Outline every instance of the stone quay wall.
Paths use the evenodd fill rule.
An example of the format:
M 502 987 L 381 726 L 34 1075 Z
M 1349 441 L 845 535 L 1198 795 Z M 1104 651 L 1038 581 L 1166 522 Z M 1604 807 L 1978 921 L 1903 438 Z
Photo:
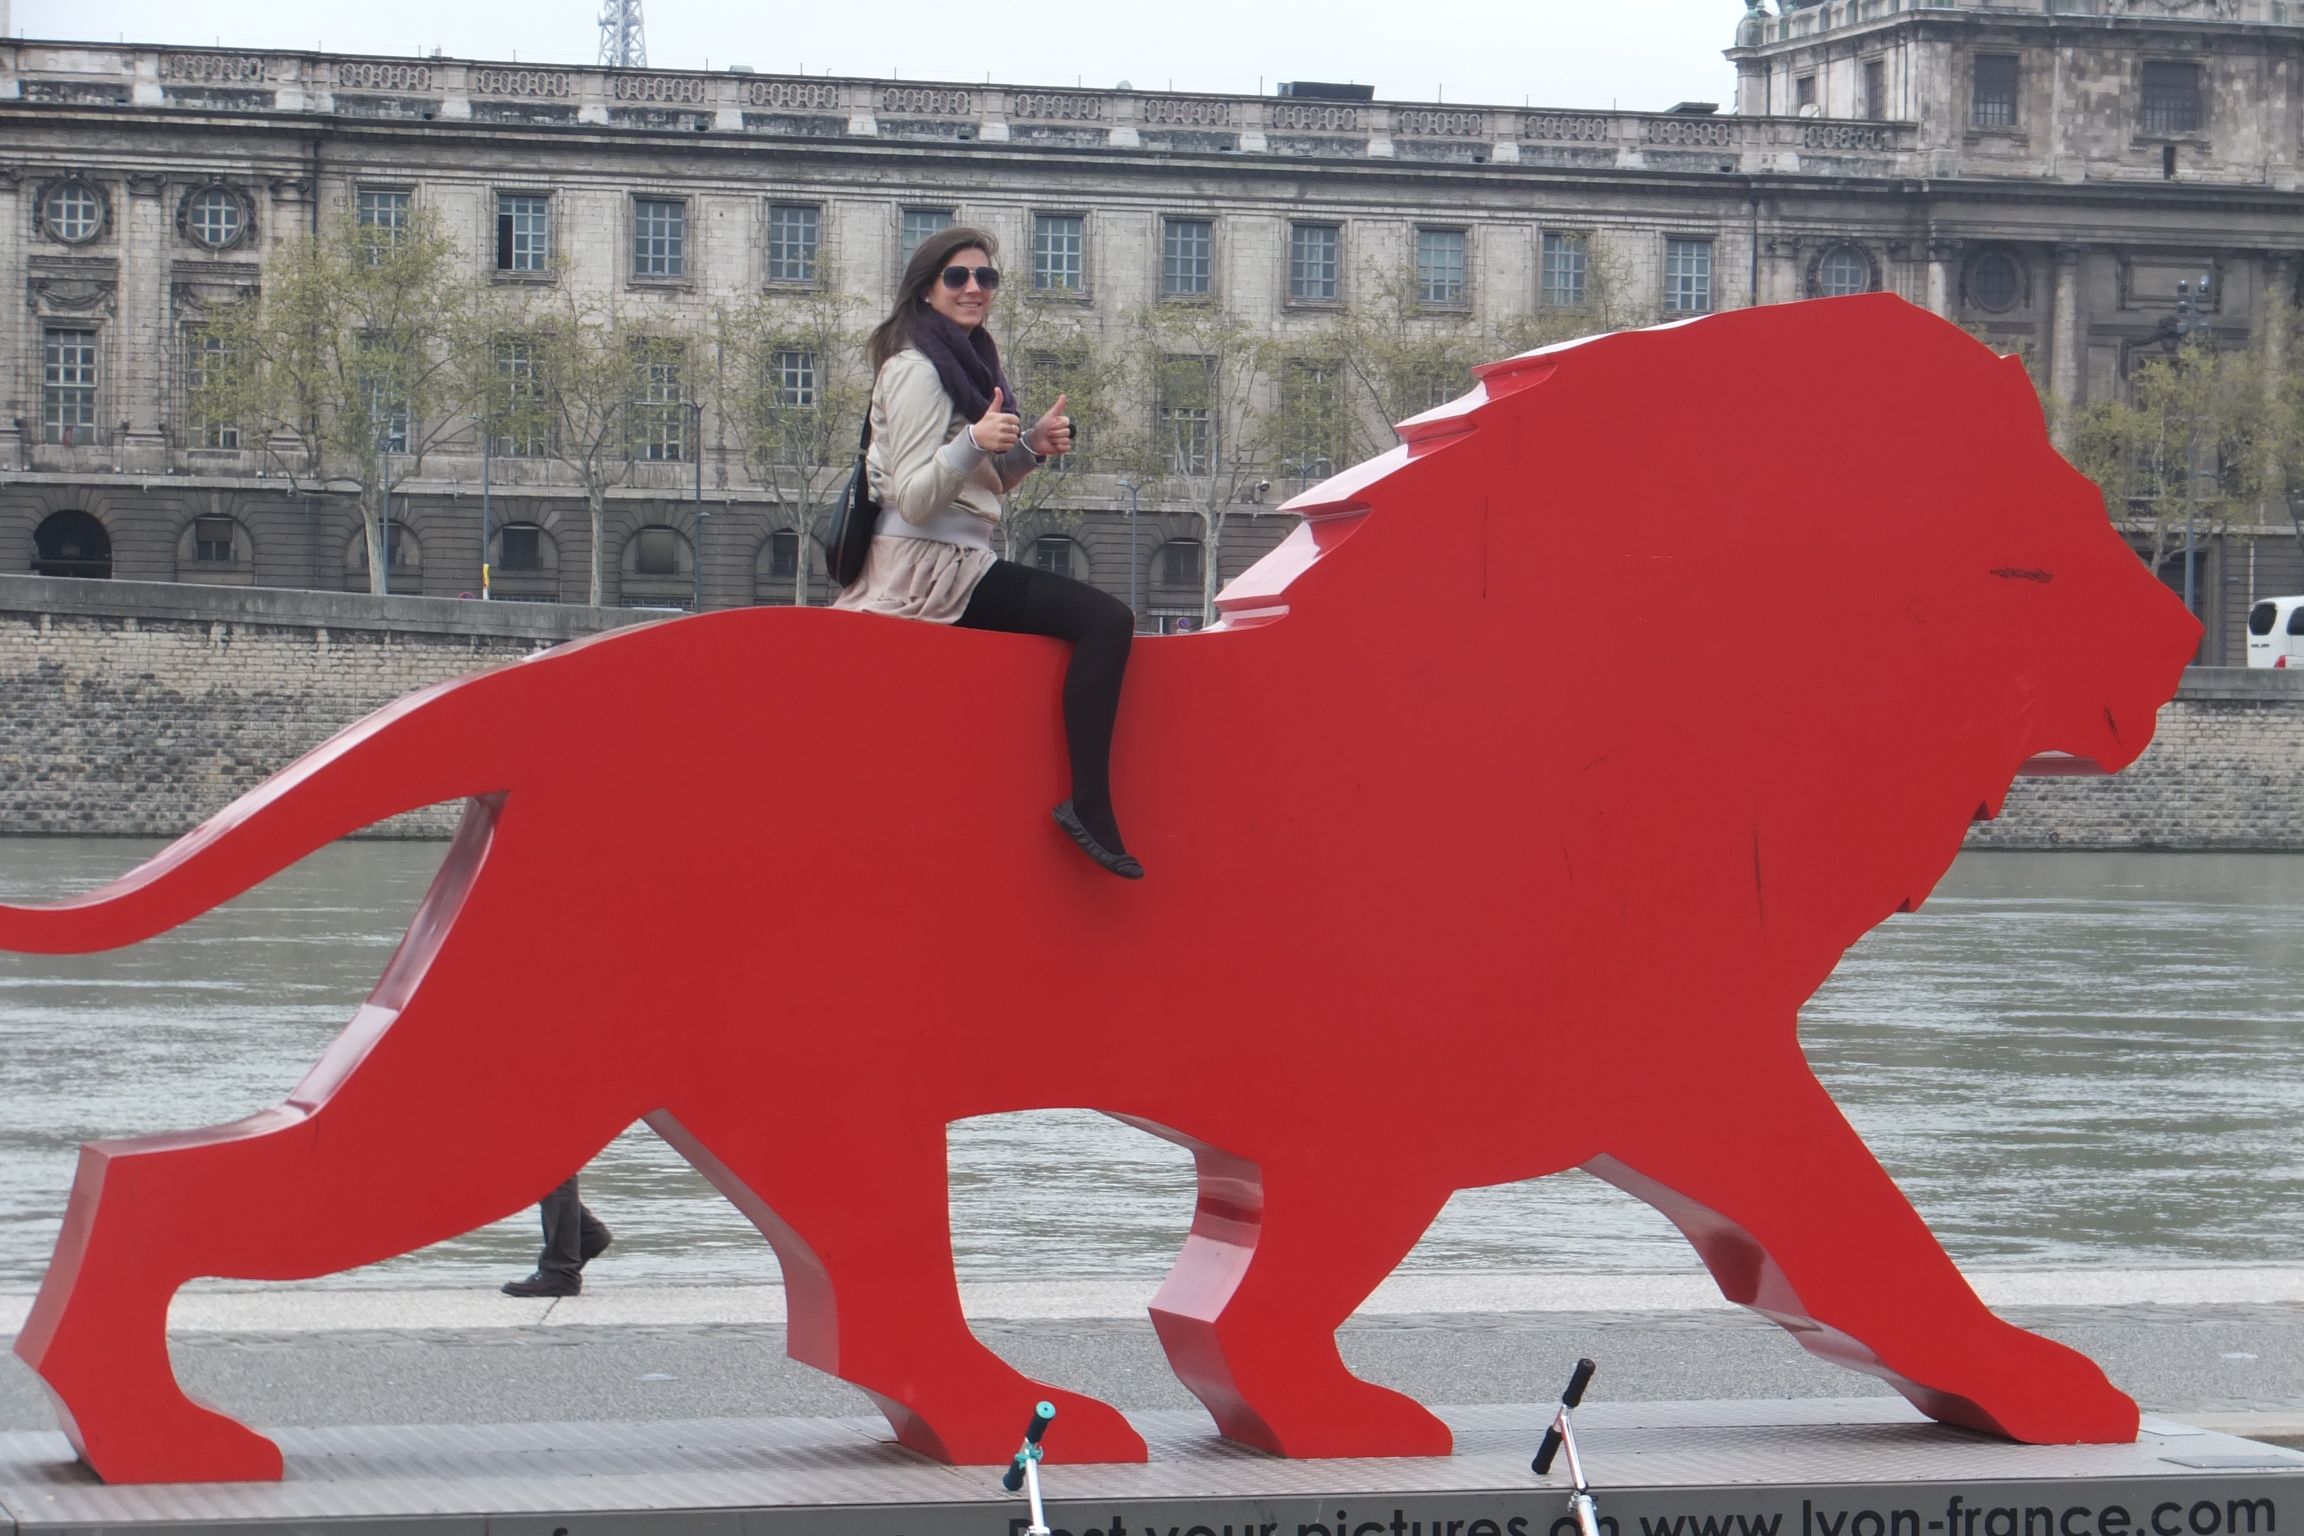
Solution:
M 345 725 L 411 691 L 601 630 L 662 615 L 645 611 L 268 589 L 0 576 L 0 834 L 177 837 Z M 373 836 L 444 837 L 452 833 L 460 808 L 446 805 L 393 818 L 370 830 Z
M 2202 667 L 2188 670 L 2176 700 L 2161 711 L 2152 745 L 2135 763 L 2113 777 L 2019 778 L 1996 821 L 1971 828 L 1969 847 L 2008 849 L 2145 849 L 2199 851 L 2304 851 L 2304 671 Z
M 0 575 L 0 835 L 178 836 L 344 725 L 419 687 L 608 628 L 659 616 L 647 611 Z M 2304 672 L 2196 668 L 2161 718 L 2154 744 L 2138 763 L 2114 778 L 2021 778 L 1997 821 L 1973 829 L 1971 847 L 2009 849 L 2304 850 Z M 441 838 L 453 829 L 456 807 L 435 807 L 381 823 L 376 835 Z

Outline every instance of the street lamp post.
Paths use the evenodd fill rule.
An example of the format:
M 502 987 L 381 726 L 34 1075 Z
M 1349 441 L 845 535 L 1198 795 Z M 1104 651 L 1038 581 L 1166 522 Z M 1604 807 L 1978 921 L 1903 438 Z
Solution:
M 707 516 L 702 502 L 702 453 L 703 445 L 701 425 L 702 405 L 700 400 L 693 399 L 687 402 L 693 420 L 692 451 L 695 465 L 692 510 L 692 612 L 702 612 L 701 573 L 702 569 L 701 548 L 703 528 Z
M 1139 482 L 1131 479 L 1121 479 L 1117 483 L 1128 492 L 1130 498 L 1129 521 L 1131 557 L 1129 606 L 1133 617 L 1137 613 L 1140 571 L 1138 502 Z
M 484 602 L 491 599 L 491 564 L 492 514 L 490 475 L 493 434 L 488 423 L 481 422 L 482 447 L 482 481 L 481 492 L 482 538 L 480 573 L 480 597 Z
M 2196 592 L 2197 553 L 2196 548 L 2197 444 L 2196 423 L 2188 427 L 2184 470 L 2186 517 L 2183 598 L 2187 611 L 2197 615 Z M 2180 368 L 2189 364 L 2187 352 L 2198 324 L 2198 315 L 2191 283 L 2180 280 L 2177 285 L 2177 310 L 2175 324 Z M 2199 281 L 2198 300 L 2203 305 L 2209 299 L 2211 276 L 2204 273 Z

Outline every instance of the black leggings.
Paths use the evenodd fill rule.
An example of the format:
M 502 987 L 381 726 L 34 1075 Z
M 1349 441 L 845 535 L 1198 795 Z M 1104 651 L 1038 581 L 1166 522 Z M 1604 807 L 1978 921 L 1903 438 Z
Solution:
M 1132 611 L 1117 598 L 1083 582 L 1001 558 L 982 576 L 958 622 L 961 627 L 1057 637 L 1074 646 L 1063 688 L 1063 714 L 1073 782 L 1072 802 L 1085 827 L 1112 852 L 1124 852 L 1110 795 L 1109 772 L 1110 748 L 1121 688 L 1135 627 Z

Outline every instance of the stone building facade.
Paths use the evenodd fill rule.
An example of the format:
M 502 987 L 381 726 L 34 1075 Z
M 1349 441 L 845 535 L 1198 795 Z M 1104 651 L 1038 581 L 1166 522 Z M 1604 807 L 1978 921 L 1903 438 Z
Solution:
M 339 590 L 363 582 L 356 513 L 343 496 L 289 490 L 258 448 L 186 423 L 187 339 L 205 307 L 256 290 L 279 242 L 351 213 L 431 208 L 489 283 L 566 285 L 652 315 L 697 321 L 729 298 L 834 283 L 882 310 L 917 232 L 945 219 L 986 225 L 1002 238 L 1009 271 L 1043 278 L 1095 328 L 1163 303 L 1218 304 L 1284 339 L 1331 322 L 1389 272 L 1411 275 L 1417 325 L 1432 329 L 1591 306 L 1603 277 L 1640 313 L 1661 316 L 1879 287 L 1900 293 L 2027 355 L 2060 408 L 2116 391 L 2138 358 L 2171 344 L 2180 288 L 2216 340 L 2237 344 L 2268 297 L 2296 299 L 2304 233 L 2304 6 L 2277 0 L 1784 0 L 1780 15 L 1754 0 L 1734 33 L 1735 111 L 1610 112 L 679 72 L 0 40 L 0 273 L 22 280 L 23 303 L 0 306 L 0 569 Z M 611 603 L 790 601 L 790 560 L 707 397 L 687 434 L 614 494 L 605 552 Z M 579 600 L 591 552 L 582 496 L 543 465 L 493 465 L 484 551 L 479 433 L 428 454 L 398 501 L 394 589 L 447 597 L 475 589 L 486 557 L 517 596 Z M 1038 553 L 1172 621 L 1195 610 L 1198 520 L 1175 479 L 1138 486 L 1083 473 L 1065 487 L 1080 520 Z M 2304 590 L 2298 541 L 2283 527 L 2205 551 L 2201 573 L 2208 662 L 2239 659 L 2239 616 L 2256 594 Z M 1784 452 L 1799 452 L 1801 402 L 1741 400 L 1730 381 L 1690 381 Z M 1236 571 L 1285 533 L 1284 483 L 1232 521 L 1221 564 Z

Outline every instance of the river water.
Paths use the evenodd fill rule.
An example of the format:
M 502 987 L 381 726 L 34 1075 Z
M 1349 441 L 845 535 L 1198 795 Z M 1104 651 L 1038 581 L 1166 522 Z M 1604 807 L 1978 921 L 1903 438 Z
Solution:
M 1803 1039 L 1821 1077 L 1956 1258 L 1973 1268 L 2304 1263 L 2304 855 L 1968 854 L 1921 913 L 1896 918 L 1858 946 L 1803 1014 Z M 334 844 L 239 901 L 146 944 L 104 956 L 0 956 L 0 1292 L 31 1289 L 48 1263 L 81 1140 L 227 1122 L 280 1100 L 365 995 L 443 855 L 444 844 Z M 952 1131 L 952 1207 L 958 1263 L 968 1277 L 1155 1275 L 1166 1268 L 1187 1226 L 1193 1195 L 1188 1158 L 1172 1145 L 1087 1112 L 1051 1112 L 967 1121 Z M 1573 1174 L 1458 1195 L 1407 1264 L 1422 1269 L 1694 1272 L 1691 1252 L 1659 1215 L 1615 1189 Z M 777 1277 L 767 1244 L 667 1147 L 637 1127 L 585 1171 L 585 1197 L 614 1229 L 617 1284 L 751 1282 Z M 526 1271 L 537 1244 L 532 1213 L 329 1284 L 484 1287 Z M 115 877 L 158 845 L 119 840 L 0 839 L 0 901 L 55 899 Z

